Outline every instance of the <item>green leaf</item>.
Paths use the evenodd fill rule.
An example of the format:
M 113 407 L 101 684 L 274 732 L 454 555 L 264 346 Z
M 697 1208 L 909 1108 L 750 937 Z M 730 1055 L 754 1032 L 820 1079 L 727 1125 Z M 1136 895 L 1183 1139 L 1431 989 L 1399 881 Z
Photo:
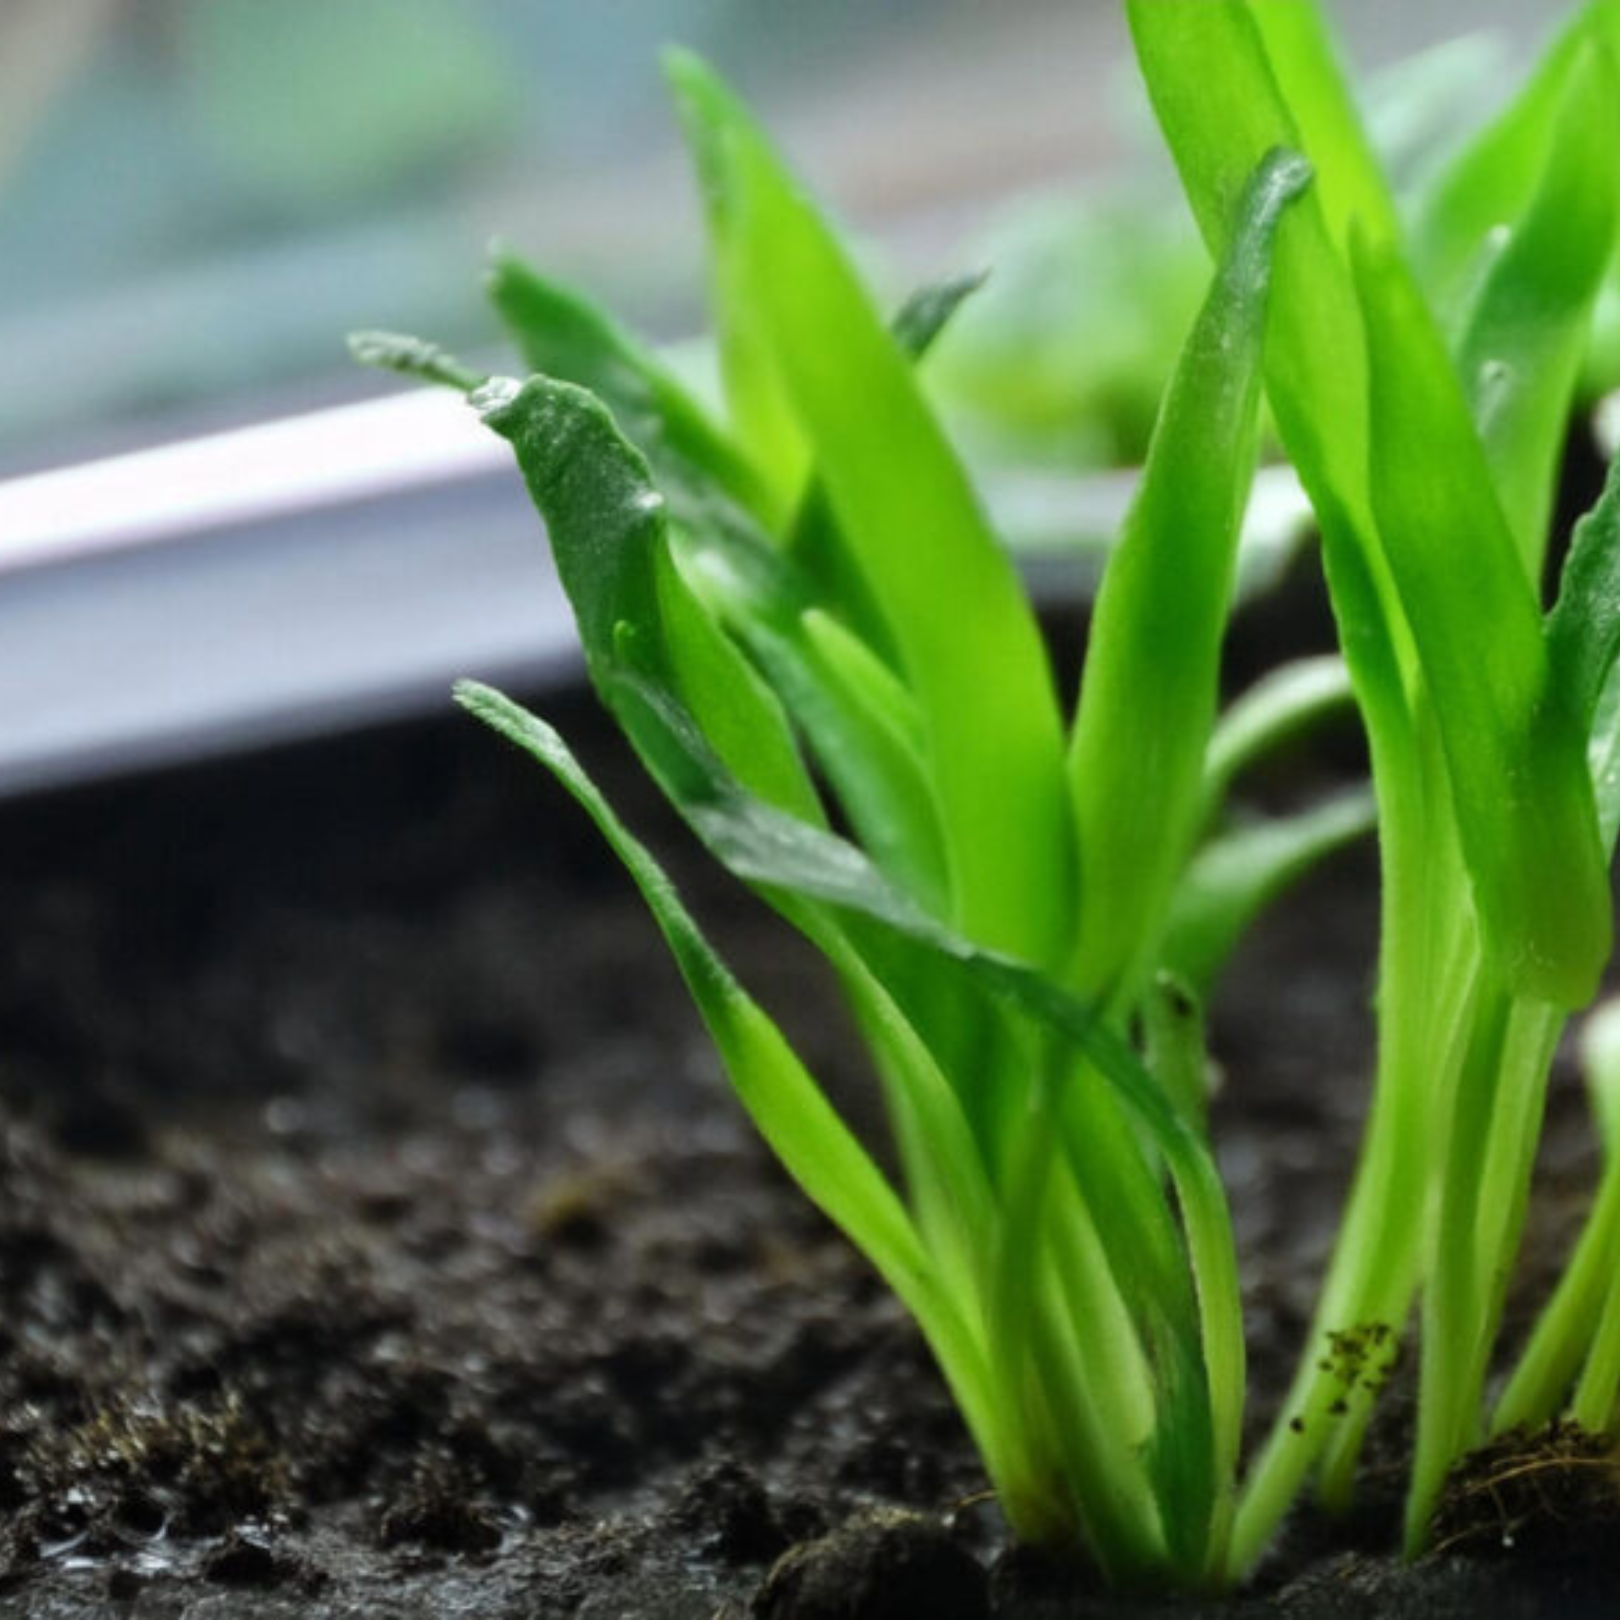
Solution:
M 820 478 L 813 474 L 786 533 L 785 551 L 816 584 L 817 602 L 891 666 L 898 666 L 899 656 L 883 611 L 842 533 L 828 493 Z M 907 299 L 890 324 L 897 345 L 915 362 L 923 357 L 963 302 L 983 283 L 980 276 L 954 278 L 921 287 Z
M 406 334 L 372 330 L 349 334 L 348 347 L 354 360 L 364 366 L 396 373 L 466 393 L 481 386 L 488 378 L 467 367 L 440 346 Z
M 929 910 L 943 916 L 949 909 L 948 879 L 937 814 L 921 750 L 920 727 L 914 703 L 886 665 L 834 618 L 812 606 L 810 588 L 788 556 L 742 543 L 718 530 L 680 538 L 676 552 L 691 583 L 760 669 L 793 716 L 864 847 L 879 866 Z
M 1550 120 L 1543 170 L 1512 230 L 1484 273 L 1458 352 L 1458 367 L 1467 387 L 1501 502 L 1529 576 L 1539 580 L 1575 388 L 1586 353 L 1595 301 L 1620 239 L 1620 81 L 1606 50 L 1585 44 L 1571 55 Z
M 1319 6 L 1311 3 L 1277 4 L 1264 0 L 1244 7 L 1262 41 L 1267 59 L 1298 128 L 1300 146 L 1320 175 L 1325 208 L 1334 240 L 1343 247 L 1353 226 L 1377 238 L 1392 237 L 1398 229 L 1394 204 Z
M 1441 174 L 1417 208 L 1411 235 L 1412 262 L 1429 298 L 1449 330 L 1460 330 L 1483 274 L 1500 247 L 1499 224 L 1522 217 L 1547 164 L 1550 133 L 1564 94 L 1571 63 L 1589 34 L 1593 8 L 1587 6 L 1564 31 L 1554 46 L 1539 58 L 1525 87 Z
M 1208 995 L 1225 963 L 1260 911 L 1329 854 L 1373 830 L 1377 822 L 1376 806 L 1369 791 L 1354 788 L 1292 815 L 1241 823 L 1215 836 L 1193 859 L 1175 897 L 1162 951 L 1163 964 L 1202 996 Z
M 457 685 L 457 702 L 546 767 L 589 814 L 638 886 L 664 936 L 724 1062 L 733 1085 L 760 1132 L 795 1180 L 872 1262 L 924 1329 L 976 1434 L 994 1429 L 986 1408 L 984 1357 L 956 1301 L 942 1290 L 937 1271 L 906 1210 L 862 1146 L 848 1130 L 776 1028 L 714 954 L 668 880 L 646 849 L 627 831 L 552 728 L 499 693 L 473 682 Z
M 1351 707 L 1353 694 L 1344 661 L 1334 654 L 1292 660 L 1261 677 L 1229 706 L 1218 722 L 1206 754 L 1203 793 L 1206 819 L 1220 810 L 1237 776 L 1270 753 L 1311 730 L 1325 718 Z
M 1280 430 L 1317 515 L 1341 645 L 1367 729 L 1380 791 L 1415 794 L 1413 720 L 1406 699 L 1412 652 L 1375 525 L 1368 490 L 1366 353 L 1357 298 L 1343 249 L 1353 219 L 1387 222 L 1387 205 L 1365 206 L 1371 186 L 1353 132 L 1334 137 L 1331 116 L 1326 154 L 1308 146 L 1256 18 L 1274 8 L 1238 0 L 1128 0 L 1127 13 L 1150 97 L 1205 239 L 1217 255 L 1227 248 L 1237 190 L 1267 151 L 1280 146 L 1302 151 L 1317 169 L 1316 181 L 1278 230 L 1266 367 L 1268 393 Z M 1309 54 L 1306 89 L 1324 67 L 1321 53 Z
M 770 526 L 777 530 L 801 497 L 812 449 L 774 355 L 774 342 L 753 287 L 754 273 L 745 243 L 747 200 L 740 188 L 734 149 L 739 129 L 749 123 L 747 112 L 700 60 L 686 51 L 670 50 L 665 54 L 665 70 L 697 173 L 707 228 L 713 321 L 719 344 L 721 374 L 733 429 L 773 493 L 775 508 Z
M 1072 854 L 1063 787 L 1061 726 L 1044 648 L 1011 564 L 998 545 L 961 466 L 918 390 L 907 358 L 869 303 L 837 242 L 741 109 L 696 63 L 681 59 L 677 89 L 704 119 L 705 162 L 718 169 L 737 281 L 783 390 L 807 436 L 843 538 L 884 615 L 900 654 L 900 674 L 916 699 L 927 739 L 926 754 L 950 865 L 954 920 L 970 936 L 1036 962 L 1054 962 L 1064 954 L 1072 910 Z
M 1143 997 L 1141 1015 L 1145 1061 L 1150 1071 L 1190 1121 L 1207 1131 L 1211 1071 L 1202 1001 L 1189 982 L 1171 970 L 1159 971 Z
M 1373 502 L 1433 704 L 1455 805 L 1458 830 L 1487 941 L 1520 991 L 1568 1007 L 1590 999 L 1612 938 L 1609 893 L 1585 756 L 1585 736 L 1561 694 L 1549 689 L 1549 663 L 1535 596 L 1492 490 L 1490 471 L 1438 333 L 1409 274 L 1391 252 L 1357 244 L 1353 258 L 1367 332 Z M 1482 626 L 1489 626 L 1488 656 L 1481 657 Z
M 1284 211 L 1309 182 L 1310 167 L 1289 153 L 1274 153 L 1257 170 L 1240 206 L 1241 222 L 1171 382 L 1137 495 L 1096 602 L 1069 765 L 1080 854 L 1081 909 L 1075 980 L 1093 994 L 1134 998 L 1199 820 L 1201 772 L 1217 701 L 1220 646 L 1230 604 L 1236 549 L 1257 449 L 1261 372 L 1274 236 Z
M 498 251 L 493 257 L 486 284 L 490 299 L 531 369 L 590 390 L 610 409 L 621 431 L 646 456 L 661 489 L 689 521 L 709 511 L 721 497 L 763 522 L 774 510 L 773 498 L 754 467 L 722 428 L 650 351 L 584 295 L 546 278 L 509 252 Z
M 544 518 L 562 584 L 574 608 L 588 667 L 598 690 L 611 708 L 619 689 L 612 677 L 629 658 L 669 687 L 693 711 L 728 767 L 765 798 L 814 821 L 821 812 L 778 702 L 706 613 L 669 558 L 666 509 L 643 458 L 624 440 L 603 404 L 577 386 L 536 375 L 524 384 L 494 382 L 472 397 L 488 426 L 512 443 L 532 497 Z M 632 741 L 641 744 L 633 726 L 625 722 Z
M 1492 491 L 1489 470 L 1439 334 L 1387 235 L 1387 211 L 1356 209 L 1371 184 L 1349 138 L 1331 140 L 1315 185 L 1279 231 L 1268 381 L 1279 426 L 1317 510 L 1343 648 L 1368 728 L 1380 793 L 1416 803 L 1421 754 L 1410 697 L 1418 673 L 1428 685 L 1475 899 L 1491 941 L 1521 990 L 1570 1005 L 1589 995 L 1609 939 L 1609 921 L 1594 820 L 1574 726 L 1549 697 L 1535 599 Z M 1219 204 L 1263 149 L 1319 127 L 1319 114 L 1300 110 L 1321 61 L 1295 86 L 1285 82 L 1292 60 L 1269 55 L 1260 16 L 1270 8 L 1237 0 L 1131 0 L 1130 18 L 1154 102 L 1207 238 L 1226 240 Z M 1492 625 L 1492 657 L 1478 657 L 1479 624 Z M 1354 277 L 1340 248 L 1347 232 L 1359 246 Z
M 921 286 L 908 297 L 892 321 L 891 329 L 898 345 L 915 362 L 923 358 L 965 301 L 983 286 L 987 278 L 986 272 L 979 272 L 949 277 Z

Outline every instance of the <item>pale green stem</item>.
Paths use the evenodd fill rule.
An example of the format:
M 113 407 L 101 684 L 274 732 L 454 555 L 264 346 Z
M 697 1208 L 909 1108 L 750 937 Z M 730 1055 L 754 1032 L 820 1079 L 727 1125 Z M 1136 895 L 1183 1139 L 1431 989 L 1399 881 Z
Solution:
M 1612 1243 L 1609 1254 L 1609 1286 L 1589 1355 L 1571 1404 L 1570 1415 L 1582 1428 L 1595 1435 L 1608 1435 L 1615 1425 L 1617 1394 L 1620 1390 L 1620 1280 L 1616 1280 L 1615 1267 L 1619 1258 Z
M 1406 1541 L 1409 1554 L 1421 1551 L 1444 1478 L 1462 1455 L 1482 1437 L 1483 1389 L 1499 1326 L 1511 1263 L 1521 1237 L 1552 1056 L 1564 1016 L 1548 1004 L 1518 1000 L 1483 978 L 1474 1038 L 1456 1099 L 1456 1120 L 1445 1154 L 1443 1210 L 1427 1297 L 1417 1450 L 1407 1505 Z
M 1593 1324 L 1620 1293 L 1620 1158 L 1611 1157 L 1606 1165 L 1595 1202 L 1561 1280 L 1538 1320 L 1492 1416 L 1490 1428 L 1494 1436 L 1518 1427 L 1535 1428 L 1553 1419 L 1592 1340 Z
M 1436 1003 L 1432 840 L 1424 838 L 1432 815 L 1421 770 L 1391 769 L 1381 783 L 1384 899 L 1377 1005 L 1380 1031 L 1379 1068 L 1363 1148 L 1313 1324 L 1295 1377 L 1275 1423 L 1240 1491 L 1227 1574 L 1239 1579 L 1253 1569 L 1355 1396 L 1364 1398 L 1374 1392 L 1346 1388 L 1342 1365 L 1331 1354 L 1333 1334 L 1375 1325 L 1398 1332 L 1410 1307 L 1420 1259 L 1420 1212 L 1425 1202 L 1429 1098 L 1426 1089 Z

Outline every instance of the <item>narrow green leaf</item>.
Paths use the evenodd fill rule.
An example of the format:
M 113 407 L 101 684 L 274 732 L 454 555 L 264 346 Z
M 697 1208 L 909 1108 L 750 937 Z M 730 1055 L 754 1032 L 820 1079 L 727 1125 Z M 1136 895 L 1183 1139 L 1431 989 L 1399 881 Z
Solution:
M 1351 84 L 1339 61 L 1320 6 L 1300 0 L 1278 5 L 1274 0 L 1249 0 L 1244 9 L 1260 35 L 1272 72 L 1297 125 L 1300 150 L 1306 152 L 1321 181 L 1324 205 L 1334 239 L 1343 248 L 1353 225 L 1376 238 L 1392 237 L 1397 229 L 1395 205 L 1358 110 Z
M 1372 795 L 1364 789 L 1353 789 L 1289 816 L 1242 823 L 1217 835 L 1194 857 L 1176 894 L 1161 955 L 1166 967 L 1203 996 L 1208 995 L 1224 965 L 1260 911 L 1329 854 L 1372 831 L 1378 819 Z
M 892 667 L 899 667 L 899 654 L 883 610 L 842 533 L 836 513 L 821 478 L 812 475 L 785 537 L 785 551 L 816 584 L 817 605 L 830 613 Z M 983 276 L 962 276 L 923 286 L 909 297 L 890 324 L 897 345 L 915 362 L 923 357 L 963 302 L 982 284 Z
M 588 389 L 610 409 L 621 431 L 646 457 L 660 486 L 687 519 L 703 512 L 722 496 L 762 522 L 776 509 L 757 471 L 705 409 L 650 351 L 587 297 L 541 275 L 512 254 L 501 250 L 493 256 L 486 284 L 490 299 L 530 369 Z
M 1519 991 L 1568 1007 L 1589 1000 L 1609 950 L 1611 931 L 1609 892 L 1585 756 L 1585 735 L 1561 694 L 1549 689 L 1549 666 L 1535 594 L 1494 496 L 1484 450 L 1472 427 L 1449 360 L 1415 283 L 1392 253 L 1356 243 L 1354 257 L 1369 349 L 1372 495 L 1428 687 L 1446 758 L 1459 834 L 1486 937 Z M 1489 626 L 1488 656 L 1481 657 L 1480 626 Z
M 1411 773 L 1415 747 L 1406 692 L 1413 659 L 1398 600 L 1377 533 L 1367 486 L 1367 362 L 1356 293 L 1341 246 L 1369 183 L 1354 158 L 1353 140 L 1333 142 L 1330 162 L 1318 163 L 1316 181 L 1278 230 L 1266 365 L 1268 393 L 1282 435 L 1317 515 L 1341 645 L 1367 728 L 1381 792 Z M 1277 79 L 1253 5 L 1240 0 L 1127 0 L 1127 12 L 1147 88 L 1204 237 L 1216 254 L 1224 253 L 1232 230 L 1236 192 L 1267 151 L 1282 145 L 1317 160 Z M 1379 206 L 1369 216 L 1378 223 L 1388 212 Z
M 1081 907 L 1075 981 L 1091 993 L 1132 999 L 1151 957 L 1173 886 L 1198 825 L 1203 760 L 1216 707 L 1221 640 L 1229 608 L 1237 543 L 1256 454 L 1263 349 L 1274 237 L 1285 208 L 1305 189 L 1310 167 L 1289 153 L 1274 153 L 1261 164 L 1244 196 L 1232 245 L 1172 378 L 1138 492 L 1096 602 L 1069 765 L 1080 856 Z
M 914 703 L 889 669 L 840 623 L 809 604 L 811 593 L 791 559 L 774 549 L 762 550 L 715 531 L 678 537 L 676 553 L 696 590 L 761 670 L 793 716 L 863 846 L 879 866 L 929 910 L 940 916 L 949 911 L 948 877 L 938 819 L 921 750 L 920 727 Z
M 1159 971 L 1142 1000 L 1142 1021 L 1145 1062 L 1163 1088 L 1182 1110 L 1186 1118 L 1202 1129 L 1207 1129 L 1211 1072 L 1202 1002 L 1190 983 L 1172 971 Z
M 1613 1255 L 1620 1240 L 1620 1159 L 1607 1158 L 1593 1206 L 1551 1298 L 1543 1305 L 1531 1335 L 1490 1417 L 1490 1432 L 1495 1436 L 1517 1427 L 1535 1428 L 1552 1421 L 1570 1394 L 1583 1359 L 1587 1356 L 1597 1329 L 1618 1289 Z
M 694 712 L 729 768 L 763 797 L 814 821 L 820 809 L 779 705 L 742 656 L 715 627 L 669 559 L 666 509 L 643 458 L 624 440 L 603 404 L 577 386 L 538 376 L 523 384 L 494 382 L 472 397 L 488 426 L 512 443 L 533 500 L 544 518 L 560 578 L 573 606 L 592 679 L 611 708 L 618 688 L 612 678 L 631 648 L 639 666 L 668 687 Z
M 1004 1384 L 1020 1389 L 1055 1435 L 1060 1468 L 1047 1488 L 1047 1515 L 1060 1523 L 1064 1506 L 1079 1523 L 1105 1579 L 1120 1584 L 1142 1583 L 1163 1569 L 1169 1552 L 1163 1503 L 1150 1461 L 1158 1414 L 1155 1383 L 1140 1334 L 1115 1279 L 1084 1192 L 1066 1171 L 1052 1127 L 1059 1069 L 1067 1066 L 1060 1046 L 1048 1039 L 1029 1058 L 1037 1079 L 1010 1164 L 1004 1215 L 994 1257 L 990 1344 Z M 1132 1290 L 1131 1298 L 1139 1301 L 1147 1290 Z
M 739 985 L 707 943 L 669 881 L 647 850 L 628 832 L 552 728 L 499 693 L 477 683 L 463 682 L 455 690 L 460 704 L 546 767 L 589 814 L 638 886 L 664 936 L 724 1062 L 733 1085 L 760 1132 L 796 1181 L 872 1262 L 924 1328 L 976 1434 L 990 1431 L 982 1353 L 957 1303 L 941 1289 L 936 1270 L 905 1209 L 863 1147 L 848 1130 L 769 1018 Z
M 774 354 L 774 342 L 752 286 L 754 273 L 744 244 L 746 200 L 740 189 L 733 147 L 748 114 L 698 57 L 678 49 L 665 54 L 665 70 L 696 172 L 705 212 L 709 250 L 712 318 L 719 345 L 721 374 L 733 429 L 771 488 L 776 505 L 770 527 L 777 530 L 801 497 L 812 451 Z
M 995 1197 L 981 1151 L 956 1093 L 926 1045 L 888 990 L 862 961 L 842 933 L 822 920 L 814 925 L 813 939 L 837 970 L 878 1069 L 916 1223 L 953 1297 L 962 1302 L 983 1299 L 992 1285 L 989 1235 L 998 1219 Z M 964 1313 L 976 1324 L 982 1313 L 963 1305 Z M 1009 1414 L 1004 1420 L 1010 1428 L 1017 1420 Z
M 910 294 L 891 322 L 891 330 L 901 349 L 915 362 L 923 358 L 966 300 L 985 284 L 987 273 L 978 272 L 949 277 L 923 285 Z
M 1066 946 L 1072 906 L 1070 837 L 1064 800 L 1061 727 L 1045 651 L 1012 565 L 997 544 L 961 466 L 918 391 L 907 358 L 870 305 L 837 242 L 741 109 L 693 61 L 681 61 L 678 88 L 689 102 L 702 101 L 709 163 L 719 165 L 741 285 L 798 420 L 803 424 L 843 537 L 883 611 L 900 653 L 901 671 L 923 714 L 929 764 L 950 863 L 955 921 L 971 936 L 1034 961 L 1055 962 Z
M 480 387 L 488 378 L 474 371 L 438 345 L 410 335 L 375 330 L 352 333 L 348 339 L 348 347 L 354 360 L 364 366 L 396 373 L 465 393 Z
M 1563 96 L 1571 63 L 1590 34 L 1593 7 L 1585 7 L 1564 30 L 1555 45 L 1540 56 L 1527 83 L 1503 111 L 1488 124 L 1446 168 L 1417 207 L 1411 234 L 1411 259 L 1432 304 L 1449 330 L 1460 331 L 1475 291 L 1502 241 L 1498 227 L 1523 215 L 1546 167 L 1551 129 Z
M 1507 241 L 1486 270 L 1460 345 L 1458 363 L 1488 455 L 1496 489 L 1529 576 L 1539 580 L 1573 398 L 1588 344 L 1596 297 L 1620 239 L 1620 83 L 1606 50 L 1585 43 L 1571 58 L 1551 120 L 1543 170 Z
M 1321 721 L 1352 706 L 1353 694 L 1345 662 L 1334 654 L 1293 660 L 1264 675 L 1230 705 L 1218 722 L 1206 754 L 1203 793 L 1206 819 L 1220 810 L 1236 777 L 1270 753 L 1312 730 Z

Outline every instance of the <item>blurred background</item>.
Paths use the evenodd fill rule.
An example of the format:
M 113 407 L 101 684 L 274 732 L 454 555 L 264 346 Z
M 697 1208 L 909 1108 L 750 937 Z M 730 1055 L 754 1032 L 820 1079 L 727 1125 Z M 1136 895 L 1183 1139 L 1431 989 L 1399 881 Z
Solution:
M 352 366 L 342 339 L 360 326 L 420 332 L 493 366 L 502 362 L 477 279 L 488 243 L 498 236 L 662 341 L 687 338 L 703 326 L 698 217 L 658 75 L 658 48 L 676 40 L 707 54 L 732 78 L 854 233 L 880 282 L 896 295 L 922 277 L 990 264 L 996 274 L 942 347 L 935 384 L 967 442 L 999 462 L 1073 470 L 1134 460 L 1203 270 L 1134 82 L 1120 8 L 1110 0 L 799 0 L 618 0 L 602 5 L 482 0 L 4 0 L 0 34 L 0 480 L 68 468 L 401 392 Z M 324 587 L 305 565 L 348 535 L 456 530 L 460 569 L 496 578 L 535 541 L 489 484 L 494 462 L 419 413 L 378 453 L 373 418 L 328 417 L 247 465 L 237 450 L 95 480 L 0 484 L 0 789 L 48 775 L 131 732 L 224 737 L 248 714 L 341 717 L 432 690 L 460 668 L 498 674 L 547 633 L 539 612 L 463 604 L 488 622 L 488 647 L 441 635 L 452 554 L 398 552 L 390 602 L 375 561 Z M 1421 161 L 1427 132 L 1510 81 L 1518 46 L 1552 20 L 1524 0 L 1426 4 L 1340 0 L 1334 9 L 1395 157 Z M 130 547 L 224 532 L 280 549 L 274 567 L 225 570 L 207 595 L 186 594 L 207 571 L 200 548 L 137 564 Z M 221 664 L 209 708 L 195 691 L 209 651 L 263 664 L 333 663 L 275 697 Z M 265 643 L 268 588 L 307 602 L 339 596 L 349 604 L 289 648 L 285 619 Z M 131 716 L 90 715 L 86 693 L 59 685 L 71 652 L 90 660 L 113 644 L 121 663 L 94 676 L 103 711 L 115 683 Z M 375 505 L 399 483 L 464 489 L 417 519 Z M 1387 67 L 1465 27 L 1496 34 L 1427 58 L 1417 77 Z M 178 629 L 204 620 L 214 627 L 203 650 L 177 650 Z M 129 627 L 162 603 L 161 634 Z M 143 681 L 162 714 L 143 723 Z M 111 549 L 117 577 L 88 569 Z M 235 625 L 231 599 L 255 609 Z

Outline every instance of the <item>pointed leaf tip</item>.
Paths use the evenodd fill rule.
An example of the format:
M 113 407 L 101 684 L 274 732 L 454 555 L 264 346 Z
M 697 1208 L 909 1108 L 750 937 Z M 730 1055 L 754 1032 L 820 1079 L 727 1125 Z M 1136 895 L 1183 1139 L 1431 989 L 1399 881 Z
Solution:
M 464 392 L 476 390 L 485 380 L 483 375 L 466 366 L 442 347 L 412 335 L 378 330 L 365 330 L 349 334 L 346 341 L 351 356 L 358 363 L 369 368 L 390 371 Z

